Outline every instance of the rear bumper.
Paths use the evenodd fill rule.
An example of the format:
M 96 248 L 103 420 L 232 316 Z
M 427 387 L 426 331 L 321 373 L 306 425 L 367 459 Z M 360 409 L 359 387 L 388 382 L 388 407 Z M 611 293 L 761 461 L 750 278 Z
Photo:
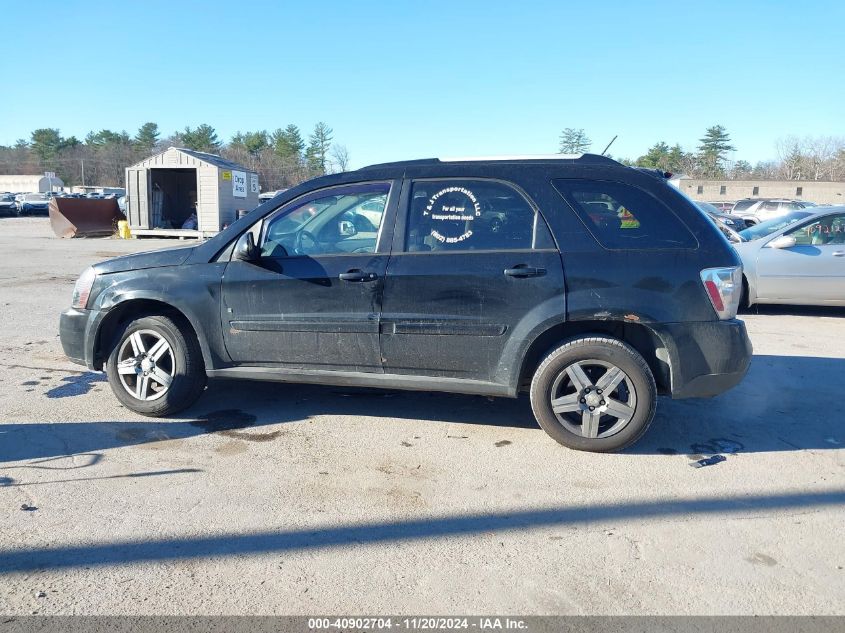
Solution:
M 96 327 L 100 319 L 100 313 L 92 310 L 78 310 L 72 308 L 61 314 L 59 327 L 60 339 L 64 353 L 72 362 L 83 365 L 94 371 L 94 361 L 93 357 L 94 345 L 93 338 L 96 334 Z
M 742 320 L 664 324 L 659 327 L 659 332 L 667 347 L 671 369 L 671 396 L 676 399 L 715 396 L 736 386 L 746 374 L 752 357 L 752 346 Z

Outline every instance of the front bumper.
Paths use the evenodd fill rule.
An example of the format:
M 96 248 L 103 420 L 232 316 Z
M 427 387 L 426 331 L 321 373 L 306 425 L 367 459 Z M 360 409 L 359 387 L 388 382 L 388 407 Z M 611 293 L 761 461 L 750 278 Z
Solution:
M 744 322 L 735 319 L 722 321 L 661 324 L 658 332 L 666 345 L 671 369 L 671 395 L 674 399 L 715 396 L 736 386 L 746 374 L 752 357 L 752 346 L 747 334 Z
M 101 316 L 98 311 L 71 308 L 61 314 L 59 327 L 60 339 L 64 353 L 73 362 L 85 366 L 92 370 L 95 370 L 93 357 L 94 347 L 94 339 Z

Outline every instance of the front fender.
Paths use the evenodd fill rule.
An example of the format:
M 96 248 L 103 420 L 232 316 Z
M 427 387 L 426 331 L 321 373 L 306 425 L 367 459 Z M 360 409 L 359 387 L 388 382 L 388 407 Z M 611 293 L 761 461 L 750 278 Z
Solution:
M 223 344 L 220 320 L 220 291 L 224 262 L 159 268 L 103 275 L 96 281 L 99 288 L 91 308 L 103 315 L 98 322 L 97 341 L 102 332 L 115 325 L 115 319 L 122 320 L 133 317 L 133 305 L 137 305 L 138 315 L 155 310 L 155 304 L 161 304 L 177 311 L 191 324 L 199 342 L 207 370 L 216 368 L 230 361 Z

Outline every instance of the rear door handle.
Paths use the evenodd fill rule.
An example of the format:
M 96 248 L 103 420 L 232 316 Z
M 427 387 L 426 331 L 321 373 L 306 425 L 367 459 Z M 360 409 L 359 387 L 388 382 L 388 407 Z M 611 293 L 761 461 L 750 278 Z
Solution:
M 512 268 L 508 268 L 504 270 L 504 275 L 519 278 L 534 277 L 541 276 L 546 274 L 546 269 L 542 268 L 530 267 L 526 265 L 518 265 Z
M 837 251 L 833 252 L 833 254 L 834 257 L 845 257 L 845 251 Z
M 375 273 L 358 270 L 351 270 L 347 272 L 339 274 L 339 279 L 344 281 L 357 282 L 367 282 L 376 280 L 379 276 Z

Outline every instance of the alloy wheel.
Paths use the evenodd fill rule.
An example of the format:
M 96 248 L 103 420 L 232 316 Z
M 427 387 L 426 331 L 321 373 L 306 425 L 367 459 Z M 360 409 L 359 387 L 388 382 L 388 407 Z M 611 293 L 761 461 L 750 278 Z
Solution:
M 635 389 L 629 376 L 623 371 L 611 363 L 595 359 L 576 361 L 565 368 L 555 379 L 550 394 L 552 410 L 560 423 L 571 432 L 586 438 L 605 438 L 620 432 L 632 419 L 636 411 L 637 401 Z
M 169 389 L 174 377 L 176 365 L 172 348 L 162 335 L 152 330 L 135 330 L 123 341 L 118 354 L 117 364 L 118 376 L 123 387 L 133 398 L 144 401 L 151 401 L 162 397 Z

